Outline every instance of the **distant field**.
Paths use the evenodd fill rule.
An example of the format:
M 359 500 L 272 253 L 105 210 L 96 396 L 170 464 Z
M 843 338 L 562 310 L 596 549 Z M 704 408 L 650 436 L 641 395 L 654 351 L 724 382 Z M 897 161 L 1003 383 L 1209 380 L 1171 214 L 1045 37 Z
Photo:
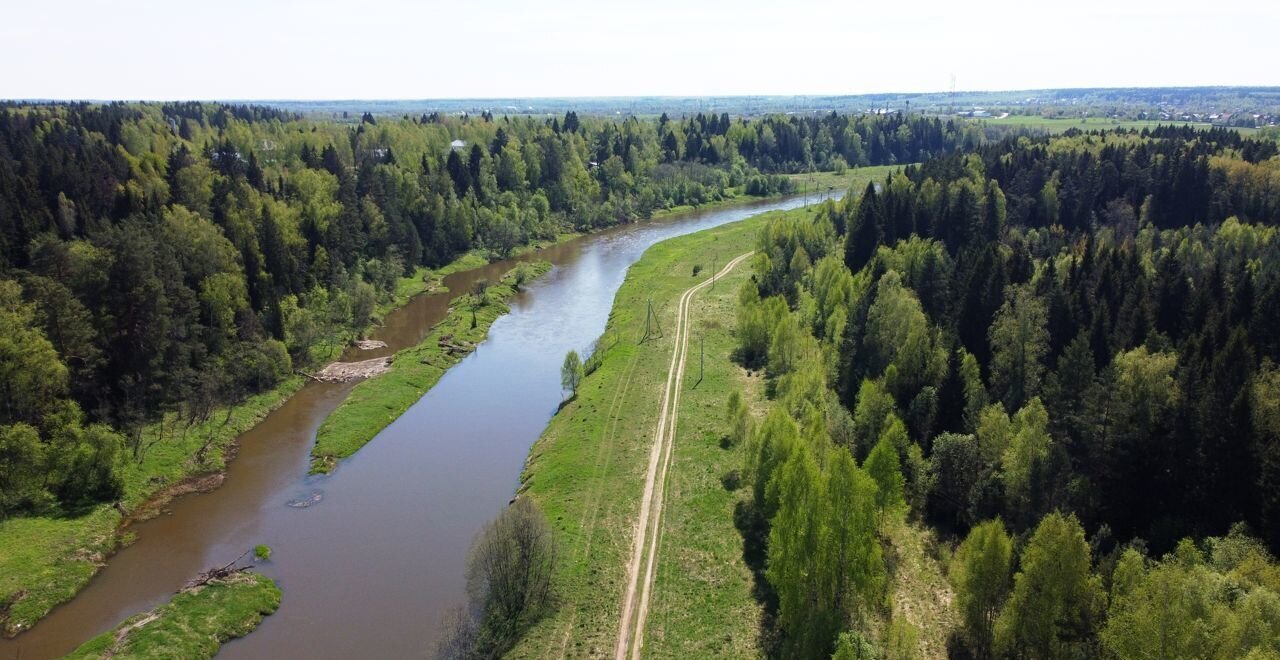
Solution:
M 1081 118 L 1051 118 L 1035 115 L 1011 115 L 1001 118 L 982 119 L 978 121 L 994 126 L 1021 126 L 1045 130 L 1051 133 L 1060 133 L 1073 128 L 1086 130 L 1131 129 L 1154 128 L 1160 126 L 1189 126 L 1202 129 L 1212 128 L 1212 124 L 1200 122 L 1145 120 L 1122 120 L 1099 117 Z M 1259 130 L 1251 128 L 1237 128 L 1236 130 L 1247 134 Z

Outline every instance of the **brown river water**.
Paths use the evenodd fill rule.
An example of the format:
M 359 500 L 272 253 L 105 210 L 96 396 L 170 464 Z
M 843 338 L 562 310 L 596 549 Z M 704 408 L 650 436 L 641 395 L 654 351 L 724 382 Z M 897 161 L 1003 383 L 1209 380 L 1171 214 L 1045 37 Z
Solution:
M 259 542 L 273 547 L 273 559 L 258 568 L 280 584 L 283 605 L 251 635 L 223 646 L 222 658 L 391 658 L 432 656 L 443 611 L 464 600 L 466 554 L 474 534 L 510 500 L 529 449 L 562 401 L 558 369 L 568 348 L 583 352 L 602 333 L 617 290 L 629 266 L 653 243 L 772 210 L 799 207 L 803 200 L 792 198 L 621 226 L 579 238 L 520 257 L 550 261 L 555 267 L 511 301 L 511 313 L 499 318 L 480 347 L 447 372 L 434 388 L 330 476 L 308 476 L 309 454 L 318 426 L 352 389 L 350 384 L 310 383 L 239 440 L 240 448 L 220 489 L 176 499 L 160 517 L 132 526 L 137 541 L 117 553 L 81 593 L 16 639 L 0 641 L 0 658 L 42 659 L 61 656 L 129 616 L 161 604 L 199 571 L 230 561 Z M 348 352 L 347 359 L 371 358 L 417 344 L 447 311 L 450 299 L 482 277 L 494 282 L 516 262 L 507 260 L 446 277 L 450 293 L 420 296 L 391 314 L 372 337 L 387 342 L 388 349 Z M 319 499 L 307 508 L 290 507 L 288 503 Z

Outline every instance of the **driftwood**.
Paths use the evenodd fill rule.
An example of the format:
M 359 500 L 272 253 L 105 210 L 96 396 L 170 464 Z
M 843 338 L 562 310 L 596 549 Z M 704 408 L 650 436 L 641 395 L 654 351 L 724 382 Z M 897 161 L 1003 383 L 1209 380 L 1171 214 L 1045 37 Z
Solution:
M 195 578 L 185 583 L 178 593 L 209 584 L 211 581 L 224 579 L 232 575 L 252 569 L 255 565 L 251 563 L 243 566 L 238 564 L 251 552 L 247 550 L 231 562 L 222 566 L 216 566 L 201 573 Z

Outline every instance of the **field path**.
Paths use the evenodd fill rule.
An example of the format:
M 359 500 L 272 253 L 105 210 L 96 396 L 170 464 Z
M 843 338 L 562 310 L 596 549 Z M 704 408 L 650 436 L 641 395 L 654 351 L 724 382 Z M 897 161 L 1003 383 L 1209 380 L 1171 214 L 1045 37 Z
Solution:
M 633 660 L 640 657 L 655 568 L 666 479 L 674 442 L 680 394 L 688 345 L 690 304 L 694 294 L 721 278 L 754 253 L 748 252 L 728 262 L 721 271 L 710 278 L 686 290 L 679 299 L 675 331 L 675 345 L 664 390 L 639 512 L 635 527 L 632 557 L 627 570 L 627 585 L 619 625 L 619 635 L 615 651 L 615 660 L 626 660 L 629 652 Z M 643 563 L 645 579 L 642 586 L 638 583 Z

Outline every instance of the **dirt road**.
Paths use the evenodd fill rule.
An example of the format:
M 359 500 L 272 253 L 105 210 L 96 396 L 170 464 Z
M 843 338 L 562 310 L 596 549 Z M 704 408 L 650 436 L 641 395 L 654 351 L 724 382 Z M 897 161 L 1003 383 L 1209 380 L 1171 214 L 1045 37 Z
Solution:
M 728 262 L 719 273 L 685 291 L 679 300 L 675 331 L 675 346 L 664 390 L 639 513 L 635 526 L 632 558 L 628 564 L 627 585 L 620 617 L 618 641 L 615 650 L 615 660 L 626 660 L 628 653 L 633 660 L 640 658 L 653 583 L 660 532 L 666 477 L 671 458 L 678 418 L 680 392 L 686 358 L 690 323 L 689 314 L 691 302 L 695 294 L 726 274 L 754 253 L 748 252 Z M 644 582 L 639 584 L 643 566 Z

